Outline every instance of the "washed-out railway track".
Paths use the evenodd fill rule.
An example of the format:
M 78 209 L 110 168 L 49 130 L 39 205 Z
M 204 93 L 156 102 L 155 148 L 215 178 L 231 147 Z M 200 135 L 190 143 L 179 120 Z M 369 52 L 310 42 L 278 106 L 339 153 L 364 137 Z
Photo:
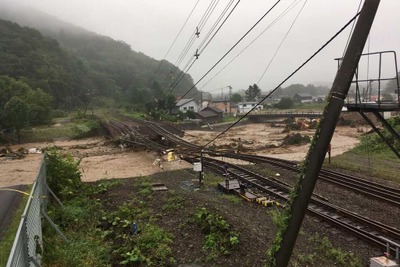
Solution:
M 400 230 L 392 227 L 359 215 L 332 204 L 323 199 L 323 197 L 313 196 L 308 207 L 308 213 L 337 227 L 345 230 L 379 248 L 386 248 L 386 242 L 380 238 L 385 237 L 396 242 L 400 242 Z M 135 142 L 157 150 L 165 149 L 169 147 L 161 143 L 163 139 L 167 140 L 175 145 L 179 148 L 179 153 L 190 155 L 186 160 L 191 161 L 198 160 L 200 153 L 201 147 L 186 141 L 180 138 L 179 129 L 175 129 L 171 126 L 155 122 L 151 122 L 132 119 L 124 116 L 124 123 L 118 122 L 110 122 L 108 125 L 110 133 L 115 132 L 125 136 L 130 135 Z M 243 167 L 231 164 L 209 157 L 203 157 L 204 165 L 217 173 L 222 174 L 225 170 L 225 165 L 229 166 L 229 173 L 230 177 L 238 179 L 254 190 L 267 194 L 271 197 L 281 202 L 287 202 L 291 190 L 291 186 L 273 177 L 265 177 L 249 170 Z M 324 169 L 322 169 L 319 175 L 319 179 L 323 180 L 359 193 L 391 204 L 400 207 L 400 190 L 363 179 Z M 266 164 L 275 168 L 288 170 L 297 173 L 301 172 L 296 162 L 261 156 L 253 155 L 209 151 L 205 150 L 203 154 L 208 154 L 212 156 L 220 156 L 238 159 L 259 164 Z M 131 124 L 139 124 L 146 128 L 151 132 L 151 136 L 157 136 L 156 140 L 152 140 L 137 131 Z
M 400 230 L 362 216 L 332 204 L 317 197 L 313 196 L 308 206 L 308 213 L 313 216 L 329 223 L 348 232 L 357 237 L 364 240 L 373 245 L 382 249 L 386 249 L 386 242 L 380 237 L 384 237 L 395 242 L 400 242 Z M 253 193 L 258 194 L 267 195 L 280 202 L 284 202 L 288 201 L 291 188 L 278 180 L 271 177 L 266 177 L 236 165 L 230 164 L 213 158 L 205 157 L 203 159 L 204 165 L 219 174 L 223 174 L 228 166 L 228 172 L 231 179 L 237 179 L 246 185 L 246 187 L 251 189 Z
M 334 184 L 358 193 L 398 207 L 400 207 L 400 189 L 395 188 L 371 181 L 353 176 L 325 169 L 321 169 L 318 179 Z M 179 147 L 179 153 L 195 155 L 199 155 L 200 153 L 201 147 L 184 140 L 177 135 L 175 130 L 175 134 L 165 128 L 167 127 L 174 127 L 167 124 L 161 124 L 157 122 L 142 121 L 123 116 L 122 118 L 126 120 L 145 125 L 155 134 L 168 140 Z M 275 168 L 288 170 L 299 174 L 301 170 L 296 162 L 263 156 L 221 152 L 217 153 L 205 150 L 205 153 L 208 153 L 212 155 L 219 155 L 225 157 L 238 159 L 259 164 L 266 164 Z M 111 126 L 115 124 L 120 128 L 120 132 L 126 134 L 133 133 L 128 131 L 130 128 L 125 124 L 113 122 Z M 136 138 L 143 138 L 140 134 L 135 133 Z M 142 141 L 141 143 L 149 146 L 148 142 Z M 157 147 L 158 151 L 164 147 Z M 155 143 L 152 147 L 156 147 Z

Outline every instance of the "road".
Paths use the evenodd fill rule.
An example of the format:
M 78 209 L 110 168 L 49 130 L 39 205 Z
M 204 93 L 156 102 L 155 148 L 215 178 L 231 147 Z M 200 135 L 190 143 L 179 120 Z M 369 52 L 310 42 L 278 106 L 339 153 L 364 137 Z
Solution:
M 0 188 L 0 241 L 1 241 L 5 232 L 8 228 L 11 222 L 13 217 L 13 213 L 17 210 L 22 200 L 23 194 L 19 193 L 15 191 L 7 190 L 3 189 L 13 189 L 23 191 L 25 191 L 27 187 L 26 185 L 15 185 L 17 186 L 12 186 Z

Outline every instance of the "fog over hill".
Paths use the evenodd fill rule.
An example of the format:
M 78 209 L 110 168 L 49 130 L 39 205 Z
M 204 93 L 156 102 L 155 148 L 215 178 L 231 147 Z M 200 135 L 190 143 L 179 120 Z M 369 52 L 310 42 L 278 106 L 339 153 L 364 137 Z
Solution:
M 69 74 L 64 75 L 64 77 L 80 77 L 73 85 L 66 83 L 63 96 L 57 97 L 58 105 L 62 102 L 68 90 L 88 94 L 83 91 L 94 91 L 99 98 L 103 97 L 110 98 L 118 103 L 122 103 L 143 105 L 157 98 L 162 99 L 173 80 L 165 83 L 170 71 L 175 67 L 167 61 L 160 62 L 140 52 L 134 51 L 131 46 L 122 41 L 116 41 L 109 37 L 97 34 L 58 19 L 36 9 L 7 1 L 0 0 L 0 19 L 12 21 L 20 25 L 37 29 L 44 35 L 57 40 L 61 48 L 67 51 L 70 55 L 68 59 L 79 67 L 72 68 Z M 189 74 L 183 74 L 178 68 L 175 78 L 184 75 L 181 81 L 176 87 L 173 94 L 182 95 L 193 85 L 193 81 Z M 31 49 L 38 49 L 33 47 L 28 48 L 22 45 L 19 52 L 15 45 L 9 44 L 15 48 L 3 51 L 7 56 L 11 53 L 13 57 L 28 58 Z M 17 28 L 10 30 L 6 27 L 15 27 L 4 23 L 4 30 L 10 35 L 0 37 L 5 38 L 2 42 L 17 42 L 16 36 L 12 36 L 10 31 L 19 32 L 24 40 L 29 43 L 29 35 Z M 7 75 L 13 78 L 21 78 L 8 72 L 6 64 L 0 74 Z M 44 91 L 56 93 L 62 89 L 52 88 Z M 33 77 L 30 77 L 31 84 L 36 84 Z M 196 96 L 196 89 L 188 96 Z M 40 87 L 49 87 L 48 82 Z M 59 84 L 65 82 L 57 78 Z M 44 78 L 35 77 L 43 82 Z M 52 69 L 57 69 L 55 64 Z
M 26 26 L 34 28 L 38 30 L 43 34 L 57 39 L 59 35 L 61 30 L 67 31 L 68 33 L 79 36 L 79 35 L 88 36 L 96 36 L 97 34 L 86 30 L 80 27 L 74 25 L 70 23 L 65 22 L 57 18 L 32 7 L 26 6 L 21 4 L 17 2 L 2 1 L 0 0 L 1 7 L 0 12 L 0 18 L 11 21 L 15 22 L 22 26 Z

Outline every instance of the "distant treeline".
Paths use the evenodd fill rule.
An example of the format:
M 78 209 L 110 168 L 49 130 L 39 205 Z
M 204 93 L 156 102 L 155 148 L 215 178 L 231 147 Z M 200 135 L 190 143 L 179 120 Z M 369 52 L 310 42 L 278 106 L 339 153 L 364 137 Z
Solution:
M 26 27 L 22 27 L 15 23 L 0 19 L 0 82 L 10 84 L 17 82 L 23 87 L 46 96 L 46 102 L 53 109 L 62 109 L 66 110 L 84 108 L 89 103 L 101 106 L 126 106 L 134 108 L 144 107 L 146 103 L 159 99 L 168 88 L 161 87 L 168 74 L 174 66 L 165 60 L 155 75 L 160 62 L 145 55 L 134 51 L 126 43 L 106 37 L 83 31 L 77 33 L 73 30 L 63 29 L 51 38 L 43 36 L 39 31 Z M 174 91 L 178 95 L 183 93 L 194 84 L 190 75 L 186 75 Z M 4 106 L 15 93 L 6 94 L 2 91 L 7 87 L 0 87 L 0 112 L 4 110 Z M 182 74 L 179 70 L 175 76 Z M 21 97 L 26 101 L 31 100 Z

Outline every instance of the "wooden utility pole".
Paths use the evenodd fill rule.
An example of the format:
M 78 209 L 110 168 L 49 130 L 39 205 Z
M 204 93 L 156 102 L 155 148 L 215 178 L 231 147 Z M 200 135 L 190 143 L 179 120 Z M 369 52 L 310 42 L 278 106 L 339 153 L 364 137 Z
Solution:
M 287 212 L 288 220 L 287 225 L 283 232 L 278 232 L 281 241 L 274 243 L 276 251 L 272 251 L 271 266 L 284 267 L 288 266 L 289 261 L 311 197 L 317 180 L 318 175 L 323 163 L 327 149 L 330 143 L 343 105 L 348 92 L 371 27 L 380 2 L 380 0 L 365 0 L 365 2 L 343 59 L 342 63 L 339 68 L 334 81 L 329 95 L 328 102 L 325 108 L 319 125 L 316 131 L 305 161 L 305 164 L 300 175 L 297 183 L 294 188 L 293 196 L 289 204 L 290 208 Z

